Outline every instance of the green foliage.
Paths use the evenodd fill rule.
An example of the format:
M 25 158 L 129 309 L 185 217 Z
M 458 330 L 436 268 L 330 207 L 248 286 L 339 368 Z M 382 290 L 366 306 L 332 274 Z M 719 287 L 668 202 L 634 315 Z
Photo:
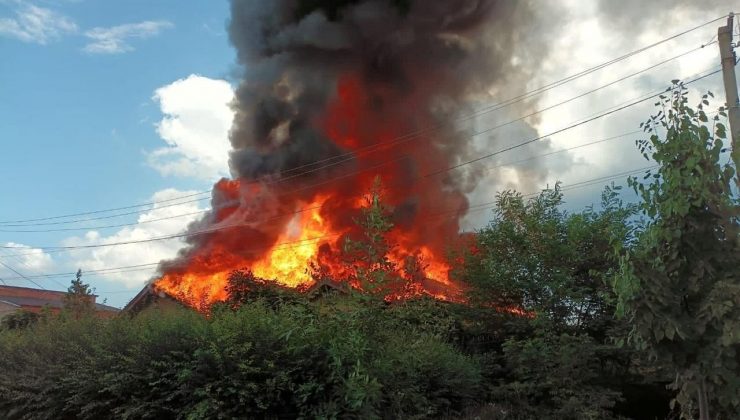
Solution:
M 296 304 L 304 300 L 300 293 L 294 289 L 288 288 L 280 285 L 273 280 L 268 280 L 257 277 L 249 270 L 237 270 L 230 274 L 227 280 L 226 290 L 229 295 L 225 303 L 232 308 L 237 308 L 242 305 L 260 301 L 264 302 L 275 308 L 287 304 Z
M 95 297 L 89 284 L 83 283 L 81 278 L 82 274 L 81 270 L 77 270 L 75 279 L 72 280 L 64 299 L 64 312 L 76 318 L 78 318 L 92 314 L 95 309 L 94 305 Z
M 311 296 L 258 277 L 248 270 L 236 271 L 228 279 L 229 300 L 203 315 L 180 308 L 142 311 L 137 316 L 103 320 L 92 317 L 92 293 L 79 272 L 68 293 L 65 312 L 76 316 L 47 317 L 41 322 L 12 321 L 17 328 L 0 328 L 0 418 L 17 419 L 53 418 L 444 418 L 471 414 L 480 418 L 665 418 L 670 395 L 663 395 L 666 372 L 677 374 L 681 407 L 690 416 L 700 384 L 707 390 L 715 417 L 734 418 L 739 404 L 740 258 L 737 203 L 730 194 L 731 168 L 719 164 L 725 128 L 716 120 L 710 131 L 705 111 L 687 108 L 682 86 L 660 103 L 666 109 L 647 123 L 650 140 L 639 144 L 644 153 L 662 165 L 648 185 L 630 181 L 642 200 L 639 208 L 648 222 L 636 223 L 637 208 L 620 202 L 618 186 L 604 189 L 601 206 L 574 213 L 564 211 L 560 185 L 529 200 L 511 190 L 498 195 L 494 220 L 474 236 L 472 247 L 464 249 L 452 277 L 468 285 L 468 303 L 442 302 L 413 293 L 423 262 L 409 260 L 402 269 L 391 258 L 394 244 L 388 239 L 393 226 L 378 180 L 342 253 L 348 278 L 332 279 L 319 267 L 312 267 L 315 280 L 348 282 L 366 295 L 347 290 Z M 404 291 L 415 299 L 389 302 Z M 617 345 L 629 338 L 635 347 Z M 626 317 L 614 318 L 617 309 Z
M 474 252 L 467 256 L 460 275 L 472 287 L 470 297 L 475 302 L 504 309 L 517 307 L 536 314 L 538 322 L 549 322 L 555 331 L 586 332 L 603 338 L 611 324 L 614 309 L 611 288 L 606 280 L 617 267 L 617 262 L 611 252 L 613 243 L 628 243 L 632 233 L 629 220 L 634 211 L 630 206 L 625 206 L 618 198 L 619 187 L 607 188 L 602 197 L 602 210 L 589 209 L 575 214 L 569 214 L 562 210 L 562 194 L 557 184 L 554 190 L 547 190 L 528 202 L 519 194 L 509 191 L 498 194 L 494 220 L 478 233 Z
M 29 327 L 39 321 L 40 315 L 31 311 L 20 310 L 3 316 L 0 320 L 0 329 L 12 330 L 17 329 L 24 329 Z
M 283 305 L 276 307 L 260 298 L 235 310 L 214 310 L 208 318 L 187 310 L 142 312 L 138 317 L 101 320 L 88 317 L 77 320 L 61 318 L 37 325 L 29 335 L 16 331 L 0 332 L 0 372 L 0 417 L 12 419 L 58 418 L 261 418 L 266 416 L 274 418 L 425 418 L 453 415 L 481 397 L 481 376 L 476 363 L 433 334 L 409 327 L 410 322 L 399 322 L 386 305 L 356 304 L 353 310 L 321 310 L 324 305 L 346 306 L 344 296 L 315 305 Z
M 588 208 L 581 212 L 570 214 L 562 210 L 562 194 L 557 184 L 553 190 L 546 190 L 527 202 L 520 194 L 509 191 L 498 194 L 494 220 L 477 234 L 476 243 L 465 258 L 458 274 L 469 284 L 471 301 L 485 308 L 495 308 L 504 313 L 518 309 L 531 315 L 498 319 L 478 308 L 477 323 L 487 330 L 488 345 L 481 348 L 481 362 L 486 367 L 492 402 L 513 418 L 616 418 L 615 406 L 620 399 L 622 383 L 628 375 L 630 354 L 612 343 L 626 331 L 625 323 L 614 320 L 615 299 L 608 280 L 619 267 L 612 250 L 615 243 L 626 245 L 633 241 L 633 228 L 630 219 L 636 210 L 618 200 L 619 187 L 608 187 L 603 191 L 601 209 Z
M 380 178 L 376 178 L 370 192 L 366 197 L 366 204 L 361 210 L 361 215 L 355 222 L 359 229 L 360 233 L 357 238 L 346 238 L 343 249 L 343 261 L 348 268 L 347 277 L 343 280 L 359 287 L 361 291 L 372 296 L 383 298 L 393 295 L 406 294 L 413 295 L 419 288 L 418 278 L 422 262 L 414 258 L 410 258 L 405 264 L 403 274 L 396 263 L 390 260 L 390 255 L 395 246 L 388 238 L 388 234 L 394 226 L 390 218 L 391 210 L 383 201 L 383 189 Z M 323 275 L 319 273 L 314 275 L 319 281 Z
M 519 340 L 511 339 L 505 342 L 503 359 L 509 372 L 499 384 L 493 387 L 493 401 L 505 401 L 516 418 L 547 418 L 556 419 L 571 418 L 596 419 L 617 418 L 612 409 L 620 397 L 620 392 L 603 384 L 604 359 L 610 357 L 614 350 L 610 346 L 596 343 L 592 338 L 584 335 L 576 336 L 566 334 L 558 335 L 545 331 L 538 331 L 534 337 Z
M 630 178 L 630 184 L 641 197 L 640 210 L 648 218 L 637 243 L 622 259 L 620 272 L 615 281 L 620 300 L 620 311 L 633 326 L 631 337 L 638 349 L 649 352 L 654 359 L 667 362 L 677 372 L 675 385 L 680 391 L 678 398 L 686 416 L 690 416 L 703 396 L 708 396 L 709 404 L 703 404 L 702 411 L 711 406 L 710 415 L 730 418 L 740 416 L 740 239 L 738 204 L 732 199 L 731 182 L 734 172 L 731 166 L 720 162 L 726 131 L 718 116 L 710 122 L 704 109 L 710 95 L 705 95 L 696 110 L 688 106 L 686 88 L 675 81 L 673 89 L 659 100 L 660 111 L 642 125 L 650 138 L 637 143 L 645 157 L 656 161 L 660 166 L 655 173 L 647 172 L 644 183 Z

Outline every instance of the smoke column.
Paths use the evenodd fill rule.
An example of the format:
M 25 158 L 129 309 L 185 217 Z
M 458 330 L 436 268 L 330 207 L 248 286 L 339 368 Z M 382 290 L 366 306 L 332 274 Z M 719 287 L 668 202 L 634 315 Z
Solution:
M 493 93 L 503 95 L 526 84 L 534 72 L 537 55 L 545 48 L 539 33 L 526 29 L 535 18 L 535 9 L 528 1 L 500 0 L 452 0 L 438 1 L 370 0 L 360 1 L 232 0 L 229 34 L 243 72 L 234 103 L 235 119 L 230 134 L 232 180 L 221 179 L 213 188 L 212 212 L 189 227 L 188 245 L 175 260 L 161 263 L 160 288 L 208 301 L 224 297 L 224 281 L 231 269 L 248 268 L 292 287 L 306 281 L 306 262 L 331 265 L 341 251 L 341 237 L 354 234 L 360 201 L 378 176 L 383 182 L 386 201 L 392 206 L 397 261 L 413 255 L 428 264 L 423 286 L 432 293 L 455 286 L 447 276 L 444 258 L 447 246 L 459 233 L 459 220 L 467 210 L 466 194 L 475 186 L 480 175 L 474 166 L 430 175 L 472 157 L 471 134 L 455 121 L 472 110 L 466 104 L 489 100 Z M 286 252 L 283 243 L 306 240 L 307 245 Z M 334 237 L 308 243 L 309 239 L 330 235 Z M 516 106 L 524 109 L 535 104 L 525 102 Z M 301 254 L 298 262 L 285 262 L 296 255 Z

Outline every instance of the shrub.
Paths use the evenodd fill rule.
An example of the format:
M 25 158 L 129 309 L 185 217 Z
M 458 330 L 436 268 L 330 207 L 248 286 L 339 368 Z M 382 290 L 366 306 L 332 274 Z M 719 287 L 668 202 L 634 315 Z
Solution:
M 481 375 L 475 362 L 434 335 L 399 323 L 383 305 L 356 306 L 353 310 L 321 311 L 318 305 L 285 305 L 274 307 L 259 299 L 234 310 L 223 307 L 213 310 L 208 318 L 187 310 L 145 311 L 135 318 L 101 319 L 55 319 L 40 323 L 25 331 L 3 331 L 0 335 L 0 352 L 6 356 L 0 361 L 0 416 L 7 419 L 63 418 L 95 419 L 113 416 L 123 418 L 245 418 L 270 416 L 274 418 L 423 418 L 457 414 L 481 395 Z

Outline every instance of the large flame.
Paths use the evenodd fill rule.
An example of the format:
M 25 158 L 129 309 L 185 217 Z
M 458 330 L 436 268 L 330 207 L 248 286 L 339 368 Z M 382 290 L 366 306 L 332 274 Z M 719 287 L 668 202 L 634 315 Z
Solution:
M 425 293 L 442 299 L 459 300 L 461 287 L 449 278 L 450 267 L 445 258 L 447 244 L 458 235 L 458 219 L 465 211 L 467 202 L 461 193 L 445 188 L 444 179 L 414 176 L 446 165 L 445 151 L 435 146 L 433 138 L 417 138 L 402 143 L 396 140 L 414 127 L 405 115 L 387 115 L 376 112 L 373 103 L 377 101 L 406 100 L 410 108 L 414 106 L 414 97 L 395 98 L 392 91 L 379 90 L 370 95 L 359 79 L 350 75 L 339 79 L 335 99 L 315 122 L 315 127 L 338 146 L 352 154 L 352 165 L 339 167 L 334 178 L 311 176 L 288 181 L 222 180 L 214 186 L 214 211 L 193 234 L 183 257 L 170 264 L 163 264 L 164 275 L 155 283 L 157 288 L 199 308 L 227 298 L 226 286 L 229 274 L 238 269 L 249 269 L 257 276 L 293 288 L 314 284 L 317 270 L 333 281 L 347 281 L 354 287 L 360 287 L 343 255 L 345 240 L 363 234 L 356 222 L 376 178 L 380 177 L 385 188 L 384 197 L 392 210 L 393 227 L 386 235 L 391 247 L 386 257 L 405 281 L 389 298 L 398 299 Z M 444 217 L 439 217 L 440 208 L 454 211 Z M 419 145 L 424 146 L 424 154 L 418 154 Z
M 330 222 L 321 216 L 320 209 L 330 199 L 321 197 L 311 203 L 303 203 L 307 211 L 297 211 L 276 239 L 276 243 L 258 259 L 251 261 L 237 257 L 227 249 L 211 249 L 207 255 L 191 259 L 187 267 L 163 275 L 156 283 L 157 288 L 198 308 L 204 308 L 215 302 L 225 300 L 227 296 L 226 287 L 229 275 L 235 270 L 247 267 L 259 278 L 275 280 L 279 284 L 293 288 L 307 287 L 317 282 L 311 272 L 310 267 L 320 266 L 325 270 L 324 274 L 335 280 L 345 278 L 349 268 L 339 260 L 342 240 L 352 233 L 349 229 L 341 230 L 333 228 Z M 410 258 L 421 263 L 415 276 L 429 285 L 429 291 L 423 287 L 411 288 L 405 287 L 389 295 L 388 299 L 395 300 L 425 293 L 446 300 L 459 299 L 459 288 L 449 278 L 450 266 L 427 246 L 416 248 L 409 244 L 397 244 L 386 257 L 396 267 L 400 276 L 413 282 L 412 275 L 404 271 L 405 265 Z M 405 236 L 398 234 L 394 239 L 403 240 Z

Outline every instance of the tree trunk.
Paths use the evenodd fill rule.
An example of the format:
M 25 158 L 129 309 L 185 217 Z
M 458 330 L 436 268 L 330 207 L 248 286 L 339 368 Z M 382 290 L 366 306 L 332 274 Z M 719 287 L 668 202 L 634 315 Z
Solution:
M 704 377 L 702 376 L 700 380 L 698 393 L 699 407 L 699 420 L 710 420 L 709 407 L 706 386 Z

